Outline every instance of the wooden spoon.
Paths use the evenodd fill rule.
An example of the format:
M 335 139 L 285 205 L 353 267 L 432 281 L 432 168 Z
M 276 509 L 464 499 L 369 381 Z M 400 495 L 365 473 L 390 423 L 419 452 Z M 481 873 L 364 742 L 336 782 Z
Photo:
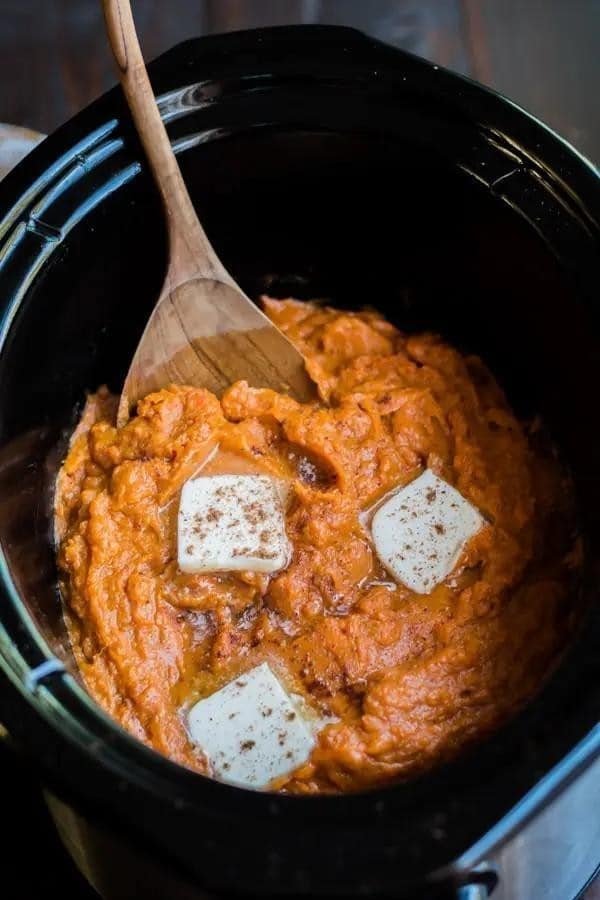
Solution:
M 306 372 L 303 358 L 293 345 L 247 297 L 225 269 L 210 244 L 196 214 L 159 113 L 140 49 L 129 0 L 102 0 L 109 39 L 118 68 L 123 89 L 165 209 L 170 253 L 167 272 L 159 298 L 139 343 L 124 384 L 118 415 L 118 426 L 127 422 L 132 408 L 140 398 L 171 383 L 189 384 L 206 388 L 218 395 L 235 380 L 244 379 L 253 387 L 269 387 L 304 401 L 315 398 L 315 390 Z

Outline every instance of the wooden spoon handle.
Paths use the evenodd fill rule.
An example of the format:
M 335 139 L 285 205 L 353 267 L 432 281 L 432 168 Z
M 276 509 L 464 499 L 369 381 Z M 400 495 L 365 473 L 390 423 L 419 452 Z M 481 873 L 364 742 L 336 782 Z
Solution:
M 132 15 L 130 0 L 102 0 L 108 36 L 119 72 L 120 80 L 142 144 L 162 198 L 166 214 L 170 246 L 169 279 L 174 283 L 195 276 L 231 281 L 215 253 L 197 217 L 159 112 L 144 62 Z

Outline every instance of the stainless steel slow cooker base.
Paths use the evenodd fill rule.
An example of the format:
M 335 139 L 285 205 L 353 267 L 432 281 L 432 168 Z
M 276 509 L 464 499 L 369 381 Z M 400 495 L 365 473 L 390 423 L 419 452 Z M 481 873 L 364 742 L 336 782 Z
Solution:
M 574 900 L 594 877 L 600 864 L 600 761 L 596 760 L 579 778 L 558 797 L 496 855 L 490 857 L 498 868 L 499 884 L 492 896 L 496 900 L 527 900 L 532 897 L 547 900 Z

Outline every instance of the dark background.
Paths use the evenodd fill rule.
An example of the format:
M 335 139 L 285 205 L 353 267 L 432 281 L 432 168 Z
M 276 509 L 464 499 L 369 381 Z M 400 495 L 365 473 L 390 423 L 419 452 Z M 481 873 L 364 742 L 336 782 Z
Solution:
M 273 24 L 321 22 L 350 25 L 495 87 L 546 121 L 597 163 L 600 159 L 600 0 L 132 0 L 145 56 L 150 59 L 179 41 L 194 35 Z M 49 133 L 116 81 L 103 30 L 100 0 L 0 0 L 0 120 Z M 49 824 L 34 773 L 23 763 L 16 764 L 0 739 L 0 801 L 4 825 L 0 854 L 0 897 L 7 900 L 45 896 L 82 900 L 93 896 L 71 866 Z
M 146 58 L 150 58 L 191 35 L 272 24 L 320 22 L 350 24 L 497 88 L 544 119 L 595 161 L 600 161 L 600 118 L 598 98 L 600 83 L 600 0 L 132 0 Z M 100 0 L 0 0 L 0 120 L 49 132 L 111 85 L 115 81 L 103 31 Z

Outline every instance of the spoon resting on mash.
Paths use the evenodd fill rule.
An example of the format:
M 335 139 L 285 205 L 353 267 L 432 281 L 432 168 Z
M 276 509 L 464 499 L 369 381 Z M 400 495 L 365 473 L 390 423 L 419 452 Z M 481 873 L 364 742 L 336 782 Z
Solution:
M 164 207 L 169 245 L 169 261 L 161 293 L 140 340 L 124 384 L 118 412 L 118 421 L 121 426 L 127 421 L 132 407 L 150 392 L 174 383 L 203 387 L 219 395 L 236 380 L 245 379 L 255 387 L 270 387 L 304 400 L 313 397 L 313 384 L 307 376 L 302 355 L 241 290 L 219 260 L 201 225 L 192 203 L 155 100 L 138 41 L 129 0 L 103 0 L 106 27 L 124 93 Z

